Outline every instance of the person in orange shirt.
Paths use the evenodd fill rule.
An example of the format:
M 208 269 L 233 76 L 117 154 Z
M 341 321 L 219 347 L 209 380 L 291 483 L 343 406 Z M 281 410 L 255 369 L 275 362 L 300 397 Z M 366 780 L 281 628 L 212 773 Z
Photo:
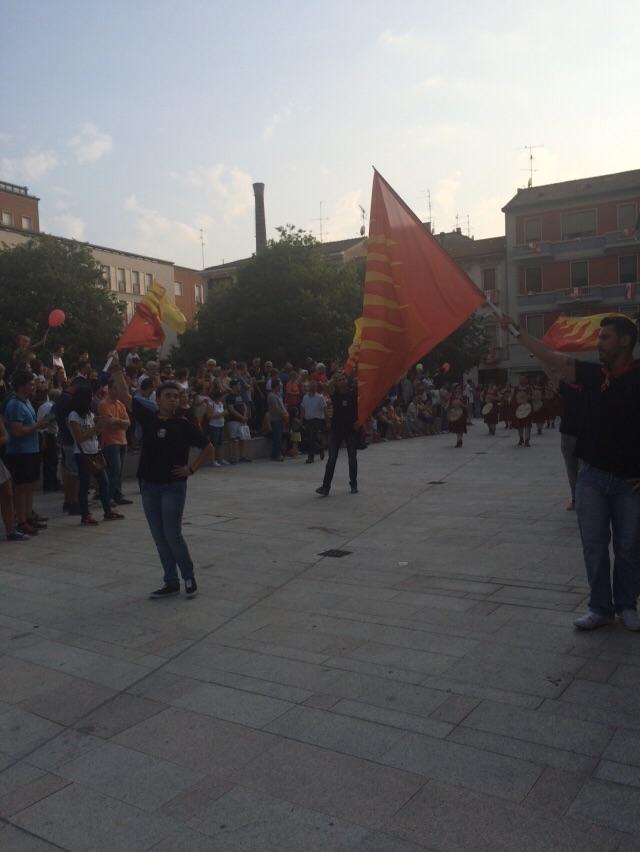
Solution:
M 110 501 L 118 505 L 127 505 L 134 502 L 124 497 L 122 490 L 122 477 L 127 451 L 127 442 L 126 433 L 130 423 L 126 407 L 118 398 L 118 392 L 112 378 L 109 382 L 107 397 L 99 404 L 98 413 L 102 419 L 103 429 L 101 433 L 103 454 L 108 464 L 109 494 Z

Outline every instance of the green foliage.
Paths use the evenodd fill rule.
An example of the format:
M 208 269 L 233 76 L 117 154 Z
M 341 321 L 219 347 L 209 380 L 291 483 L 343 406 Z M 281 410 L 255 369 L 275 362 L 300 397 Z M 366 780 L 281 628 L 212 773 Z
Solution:
M 335 265 L 326 261 L 314 236 L 288 225 L 278 229 L 279 239 L 269 241 L 267 248 L 242 267 L 236 284 L 210 292 L 197 317 L 197 327 L 186 332 L 180 339 L 180 347 L 174 354 L 175 363 L 193 364 L 212 356 L 223 361 L 233 358 L 248 360 L 257 355 L 281 364 L 288 360 L 298 364 L 307 356 L 326 359 L 344 357 L 353 337 L 353 320 L 361 313 L 363 274 L 358 264 Z
M 17 334 L 28 334 L 34 342 L 39 340 L 47 329 L 49 312 L 56 307 L 62 309 L 66 316 L 65 324 L 49 333 L 44 351 L 51 351 L 56 344 L 63 343 L 69 356 L 64 359 L 72 362 L 80 350 L 88 349 L 93 363 L 101 363 L 107 351 L 112 348 L 123 327 L 124 306 L 105 288 L 100 266 L 95 261 L 89 248 L 75 242 L 42 235 L 16 247 L 0 247 L 0 361 L 9 366 Z
M 474 315 L 447 338 L 422 360 L 429 371 L 435 372 L 446 362 L 451 365 L 450 377 L 459 377 L 471 368 L 478 365 L 482 357 L 489 349 L 488 340 L 484 332 L 484 321 L 479 315 Z

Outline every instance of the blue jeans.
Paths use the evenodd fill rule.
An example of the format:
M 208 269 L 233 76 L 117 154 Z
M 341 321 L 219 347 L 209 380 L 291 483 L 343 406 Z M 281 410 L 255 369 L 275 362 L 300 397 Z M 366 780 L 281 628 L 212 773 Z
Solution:
M 109 495 L 111 500 L 120 499 L 122 496 L 122 474 L 127 452 L 127 445 L 107 445 L 103 449 L 103 454 L 107 462 L 108 467 L 109 487 Z
M 282 455 L 283 422 L 281 419 L 276 419 L 272 418 L 271 421 L 272 441 L 271 456 L 272 459 L 279 459 Z
M 192 561 L 181 529 L 183 512 L 186 499 L 187 485 L 186 480 L 179 480 L 169 483 L 156 483 L 140 480 L 140 488 L 143 507 L 152 536 L 156 545 L 164 573 L 164 581 L 166 585 L 174 586 L 179 585 L 178 567 L 184 580 L 192 578 L 194 573 Z
M 636 610 L 637 600 L 640 593 L 640 493 L 634 493 L 629 482 L 623 478 L 598 469 L 585 463 L 581 463 L 576 485 L 576 506 L 587 575 L 591 591 L 589 609 L 603 615 L 612 615 L 626 609 Z M 613 538 L 614 565 L 612 582 L 609 550 L 609 542 Z

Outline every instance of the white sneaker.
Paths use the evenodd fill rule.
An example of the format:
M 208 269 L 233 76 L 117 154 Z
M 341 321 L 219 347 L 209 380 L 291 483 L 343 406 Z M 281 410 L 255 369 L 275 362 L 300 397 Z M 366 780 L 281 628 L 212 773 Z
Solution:
M 222 466 L 220 462 L 218 461 L 214 461 L 213 463 L 213 467 L 218 467 L 218 468 Z
M 625 628 L 631 631 L 640 631 L 640 618 L 635 609 L 625 609 L 620 612 L 619 616 Z
M 594 630 L 598 628 L 612 624 L 614 620 L 612 617 L 599 614 L 590 610 L 588 610 L 586 614 L 574 620 L 574 626 L 581 630 Z
M 231 465 L 231 462 L 225 459 L 220 463 L 223 465 Z

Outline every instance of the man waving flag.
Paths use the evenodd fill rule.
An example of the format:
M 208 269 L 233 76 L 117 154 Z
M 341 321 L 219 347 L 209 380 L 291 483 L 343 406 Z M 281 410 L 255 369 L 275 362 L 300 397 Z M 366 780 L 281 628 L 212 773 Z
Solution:
M 364 422 L 389 389 L 406 371 L 463 323 L 485 300 L 484 295 L 431 235 L 417 217 L 378 172 L 374 169 L 363 308 L 362 316 L 356 322 L 356 333 L 347 366 L 358 368 L 358 420 Z

